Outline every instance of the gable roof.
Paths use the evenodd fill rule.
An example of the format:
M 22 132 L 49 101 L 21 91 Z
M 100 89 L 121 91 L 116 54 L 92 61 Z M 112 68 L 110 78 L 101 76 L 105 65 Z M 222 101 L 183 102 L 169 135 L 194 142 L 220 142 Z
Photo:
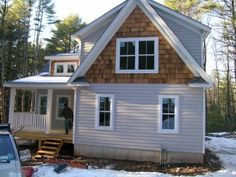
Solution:
M 193 26 L 193 27 L 201 29 L 205 35 L 204 34 L 204 38 L 210 33 L 211 29 L 210 27 L 198 21 L 193 19 L 188 16 L 182 14 L 176 11 L 171 9 L 168 7 L 156 2 L 152 0 L 148 0 L 148 1 L 150 5 L 155 7 L 168 13 L 171 14 L 177 18 L 178 18 L 187 23 Z
M 127 2 L 128 1 L 126 1 L 115 7 L 103 15 L 87 25 L 79 30 L 71 36 L 74 38 L 83 38 L 89 35 L 97 29 L 100 28 L 100 27 L 110 23 L 110 21 L 114 19 L 118 14 L 123 7 L 124 7 Z M 205 34 L 203 37 L 205 38 L 210 32 L 211 28 L 198 21 L 191 18 L 178 12 L 167 7 L 155 1 L 151 0 L 147 0 L 150 5 L 159 9 L 170 14 L 171 14 L 182 21 L 186 22 L 189 25 L 187 26 L 191 25 L 195 28 L 201 29 Z
M 181 42 L 162 19 L 155 11 L 147 0 L 128 0 L 119 13 L 96 43 L 94 46 L 69 80 L 70 83 L 78 77 L 84 76 L 84 75 L 88 70 L 102 51 L 124 22 L 128 17 L 135 7 L 138 6 L 145 14 L 160 32 L 174 49 L 195 76 L 197 77 L 201 77 L 207 82 L 211 85 L 212 81 L 201 67 L 191 55 L 185 47 Z
M 97 29 L 107 24 L 112 21 L 115 17 L 116 16 L 118 15 L 119 11 L 123 8 L 126 3 L 127 2 L 124 2 L 119 5 L 115 7 L 103 15 L 87 25 L 82 28 L 78 31 L 72 35 L 72 38 L 83 38 L 87 36 Z

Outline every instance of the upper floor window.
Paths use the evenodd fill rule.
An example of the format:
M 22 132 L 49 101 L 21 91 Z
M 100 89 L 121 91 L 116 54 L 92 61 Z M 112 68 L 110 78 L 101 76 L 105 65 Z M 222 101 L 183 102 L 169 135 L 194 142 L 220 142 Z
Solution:
M 77 64 L 75 63 L 55 63 L 54 68 L 55 66 L 54 73 L 56 75 L 69 75 L 73 74 L 76 68 Z
M 143 38 L 119 38 L 117 39 L 116 48 L 116 73 L 157 73 L 158 71 L 158 37 L 147 37 Z

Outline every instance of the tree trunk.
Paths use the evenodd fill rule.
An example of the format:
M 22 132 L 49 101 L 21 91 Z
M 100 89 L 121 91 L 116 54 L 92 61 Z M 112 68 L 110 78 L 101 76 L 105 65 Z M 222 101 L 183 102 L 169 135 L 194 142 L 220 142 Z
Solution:
M 236 3 L 235 5 L 235 0 L 232 0 L 232 21 L 233 31 L 233 35 L 234 41 L 233 39 L 234 43 L 233 45 L 234 49 L 234 71 L 235 83 L 236 85 L 236 23 L 235 25 L 236 18 L 235 7 Z
M 1 8 L 2 13 L 1 20 L 1 29 L 0 31 L 1 39 L 0 43 L 1 47 L 1 55 L 0 53 L 1 61 L 1 81 L 0 86 L 1 92 L 1 96 L 0 105 L 1 103 L 0 121 L 3 122 L 5 117 L 5 90 L 3 86 L 3 84 L 5 80 L 4 75 L 5 77 L 5 53 L 4 55 L 5 49 L 5 20 L 7 12 L 7 8 L 8 0 L 4 0 L 3 3 L 2 10 Z

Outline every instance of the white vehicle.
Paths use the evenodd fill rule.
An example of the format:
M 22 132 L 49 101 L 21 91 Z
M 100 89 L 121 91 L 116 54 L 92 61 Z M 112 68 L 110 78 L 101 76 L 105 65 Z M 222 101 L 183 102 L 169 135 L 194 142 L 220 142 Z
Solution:
M 0 125 L 0 177 L 23 177 L 22 173 L 21 164 L 20 158 L 18 152 L 15 142 L 14 138 L 10 132 L 9 129 L 9 125 Z

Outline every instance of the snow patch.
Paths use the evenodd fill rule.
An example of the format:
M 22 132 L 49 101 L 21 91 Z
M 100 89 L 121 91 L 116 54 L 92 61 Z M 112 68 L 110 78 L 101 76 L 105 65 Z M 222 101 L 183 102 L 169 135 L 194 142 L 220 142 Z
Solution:
M 38 167 L 38 171 L 34 173 L 33 177 L 79 177 L 134 177 L 173 177 L 173 175 L 168 174 L 164 174 L 156 172 L 133 172 L 119 171 L 111 170 L 113 166 L 109 165 L 104 169 L 96 169 L 92 168 L 86 169 L 79 169 L 68 167 L 67 168 L 63 173 L 59 174 L 58 174 L 53 171 L 55 167 L 51 166 L 40 166 Z M 224 165 L 224 169 L 221 170 L 213 173 L 208 173 L 204 175 L 198 175 L 195 177 L 236 177 L 236 140 L 231 138 L 215 137 L 207 137 L 212 139 L 206 142 L 206 147 L 210 149 L 211 151 L 216 152 L 219 157 Z

